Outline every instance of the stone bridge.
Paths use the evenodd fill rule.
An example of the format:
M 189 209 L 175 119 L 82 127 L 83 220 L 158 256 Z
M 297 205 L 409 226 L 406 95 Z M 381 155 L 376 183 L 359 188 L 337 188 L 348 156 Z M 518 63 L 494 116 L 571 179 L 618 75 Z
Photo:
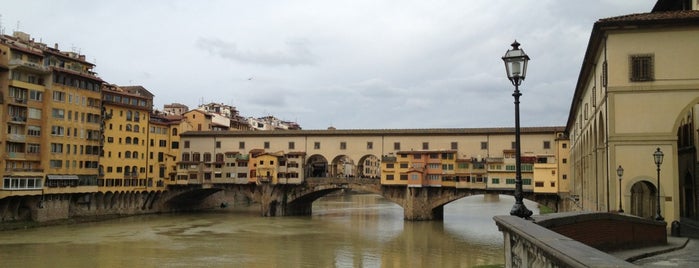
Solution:
M 404 210 L 404 219 L 409 220 L 443 220 L 444 205 L 461 198 L 474 195 L 495 194 L 514 195 L 514 190 L 469 189 L 446 187 L 414 187 L 381 185 L 379 180 L 375 179 L 359 178 L 308 178 L 301 184 L 272 184 L 268 183 L 246 184 L 204 185 L 200 188 L 181 191 L 179 195 L 173 196 L 168 203 L 168 207 L 187 209 L 187 206 L 196 205 L 198 201 L 210 195 L 220 191 L 246 196 L 249 200 L 261 204 L 261 216 L 291 216 L 312 215 L 312 203 L 319 198 L 333 192 L 341 190 L 350 190 L 377 194 L 401 206 Z M 559 199 L 558 195 L 536 195 L 530 192 L 525 192 L 523 197 L 554 209 L 558 207 Z

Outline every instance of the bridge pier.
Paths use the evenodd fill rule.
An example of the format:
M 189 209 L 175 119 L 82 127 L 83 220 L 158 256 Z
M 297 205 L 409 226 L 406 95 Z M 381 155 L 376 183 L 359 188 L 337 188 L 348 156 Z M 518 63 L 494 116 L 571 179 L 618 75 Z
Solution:
M 435 199 L 442 199 L 441 192 L 443 192 L 441 188 L 430 188 L 432 187 L 419 188 L 409 187 L 404 189 L 406 192 L 403 206 L 404 210 L 404 219 L 407 220 L 421 221 L 428 220 L 443 220 L 444 216 L 444 204 Z

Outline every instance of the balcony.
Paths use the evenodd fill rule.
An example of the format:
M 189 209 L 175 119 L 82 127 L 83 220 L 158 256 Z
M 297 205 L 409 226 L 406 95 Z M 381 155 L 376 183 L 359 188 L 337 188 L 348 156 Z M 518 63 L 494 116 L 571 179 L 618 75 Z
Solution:
M 8 159 L 25 159 L 26 155 L 25 153 L 21 152 L 8 152 L 4 154 L 6 155 Z
M 14 115 L 10 115 L 9 118 L 8 123 L 23 124 L 25 124 L 27 120 L 26 116 Z
M 15 68 L 23 70 L 26 70 L 38 73 L 49 73 L 50 71 L 49 67 L 41 65 L 42 64 L 30 62 L 19 59 L 13 59 L 9 61 L 9 65 L 10 69 L 14 69 Z
M 16 142 L 21 143 L 25 142 L 26 138 L 26 135 L 18 134 L 8 134 L 7 136 L 7 140 L 11 142 Z

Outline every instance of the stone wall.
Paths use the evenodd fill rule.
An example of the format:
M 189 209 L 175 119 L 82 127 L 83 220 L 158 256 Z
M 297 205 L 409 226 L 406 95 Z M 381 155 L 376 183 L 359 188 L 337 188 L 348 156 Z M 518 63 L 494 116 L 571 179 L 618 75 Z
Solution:
M 637 267 L 632 264 L 622 260 L 577 241 L 547 229 L 530 221 L 514 216 L 495 216 L 495 220 L 499 230 L 503 233 L 504 240 L 505 266 L 510 267 Z

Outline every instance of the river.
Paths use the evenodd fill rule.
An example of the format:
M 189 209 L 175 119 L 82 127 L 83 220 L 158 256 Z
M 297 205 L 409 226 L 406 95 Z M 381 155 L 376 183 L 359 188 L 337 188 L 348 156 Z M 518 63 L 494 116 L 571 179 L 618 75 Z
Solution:
M 313 203 L 313 216 L 303 217 L 259 217 L 259 206 L 230 208 L 204 212 L 137 216 L 105 221 L 0 232 L 0 266 L 5 267 L 471 267 L 504 263 L 502 236 L 491 217 L 508 213 L 514 201 L 511 196 L 472 196 L 450 203 L 444 208 L 444 221 L 417 222 L 403 221 L 403 208 L 377 195 L 355 194 L 324 197 Z M 538 213 L 535 204 L 526 202 L 527 207 Z

